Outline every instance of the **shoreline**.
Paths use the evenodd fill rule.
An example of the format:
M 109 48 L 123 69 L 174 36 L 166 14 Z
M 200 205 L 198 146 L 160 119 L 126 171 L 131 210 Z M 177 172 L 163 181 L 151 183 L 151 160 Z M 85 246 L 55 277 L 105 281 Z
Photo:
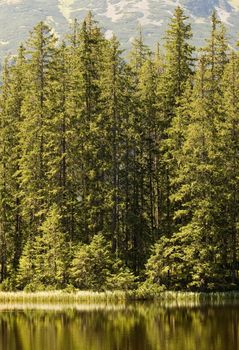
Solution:
M 125 292 L 127 291 L 109 291 L 101 292 L 83 291 L 67 292 L 63 290 L 61 291 L 54 291 L 26 292 L 23 291 L 9 292 L 0 291 L 0 303 L 43 303 L 84 303 L 91 304 L 101 302 L 108 304 L 112 303 L 117 304 L 128 302 L 138 302 L 142 301 L 161 302 L 166 303 L 170 302 L 189 303 L 194 303 L 198 304 L 206 302 L 207 303 L 211 303 L 237 301 L 239 302 L 239 291 L 221 292 L 183 292 L 165 291 L 154 294 L 140 294 L 135 291 Z

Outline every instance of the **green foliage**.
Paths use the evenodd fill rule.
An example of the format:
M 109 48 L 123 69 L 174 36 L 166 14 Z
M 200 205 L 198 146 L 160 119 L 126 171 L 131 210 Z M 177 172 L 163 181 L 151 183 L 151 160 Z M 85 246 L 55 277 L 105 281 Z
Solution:
M 168 289 L 179 289 L 186 285 L 187 281 L 190 277 L 191 261 L 188 256 L 187 247 L 188 242 L 187 241 L 188 237 L 184 234 L 179 235 L 175 235 L 171 238 L 162 237 L 159 241 L 155 246 L 154 251 L 148 262 L 146 266 L 147 282 L 152 285 L 164 286 Z
M 41 290 L 49 286 L 57 288 L 63 288 L 67 281 L 67 267 L 68 261 L 67 246 L 64 235 L 62 231 L 60 222 L 61 218 L 55 205 L 50 210 L 45 221 L 39 228 L 39 235 L 31 241 L 27 241 L 20 260 L 18 274 L 18 285 L 20 289 L 24 288 L 29 291 L 34 290 Z
M 112 263 L 109 244 L 106 241 L 101 234 L 94 236 L 90 244 L 88 245 L 83 245 L 78 248 L 72 262 L 71 277 L 75 284 L 79 289 L 92 290 L 103 290 L 107 279 L 110 272 L 110 267 Z
M 166 39 L 165 46 L 166 50 L 165 65 L 165 71 L 163 75 L 164 90 L 166 103 L 168 107 L 168 113 L 172 114 L 172 107 L 176 105 L 178 99 L 182 94 L 188 79 L 192 74 L 193 70 L 193 57 L 194 47 L 190 45 L 190 40 L 192 37 L 192 32 L 190 23 L 188 23 L 188 18 L 180 7 L 177 7 L 172 18 L 166 33 Z
M 115 259 L 112 266 L 111 265 L 111 270 L 110 274 L 107 279 L 106 284 L 106 289 L 109 290 L 125 290 L 123 291 L 131 290 L 135 289 L 137 285 L 136 282 L 136 278 L 132 271 L 131 272 L 129 268 L 125 267 L 120 259 Z
M 176 176 L 175 171 L 177 168 L 177 156 L 176 151 L 180 151 L 178 144 L 180 135 L 178 128 L 182 129 L 185 117 L 180 109 L 186 96 L 190 94 L 190 87 L 194 74 L 194 48 L 190 42 L 192 35 L 191 25 L 188 21 L 188 18 L 180 7 L 177 7 L 166 31 L 165 50 L 165 54 L 163 68 L 159 77 L 157 87 L 157 110 L 160 129 L 158 142 L 160 151 L 158 163 L 159 172 L 158 170 L 159 193 L 160 209 L 159 207 L 160 226 L 159 230 L 160 234 L 170 236 L 175 232 L 175 223 L 173 219 L 175 210 L 175 203 L 172 202 L 171 195 L 175 192 L 173 181 Z
M 90 12 L 80 24 L 75 20 L 71 34 L 62 42 L 54 35 L 50 27 L 42 22 L 35 27 L 25 45 L 20 47 L 17 57 L 6 59 L 3 69 L 0 102 L 0 281 L 2 289 L 25 289 L 31 291 L 59 288 L 101 290 L 131 290 L 137 288 L 146 272 L 146 281 L 138 288 L 139 294 L 155 295 L 164 289 L 203 290 L 233 289 L 238 287 L 239 250 L 238 246 L 239 208 L 239 124 L 238 115 L 239 62 L 238 53 L 229 51 L 224 26 L 213 12 L 211 19 L 211 34 L 204 47 L 195 54 L 190 42 L 192 35 L 191 26 L 182 9 L 177 7 L 169 23 L 162 52 L 158 44 L 154 53 L 145 45 L 141 27 L 126 61 L 116 36 L 108 40 Z
M 111 252 L 110 245 L 105 239 L 102 234 L 99 234 L 94 236 L 90 244 L 78 247 L 72 262 L 72 267 L 70 273 L 71 280 L 76 287 L 83 290 L 91 290 L 96 291 L 109 289 L 120 290 L 124 290 L 131 289 L 134 284 L 135 276 L 126 268 L 124 268 L 122 263 L 119 259 L 115 259 Z
M 17 277 L 17 284 L 18 288 L 22 289 L 33 281 L 35 276 L 34 273 L 34 268 L 33 264 L 34 258 L 33 253 L 34 255 L 34 249 L 32 246 L 32 241 L 31 243 L 29 239 L 25 245 L 20 259 L 18 272 Z

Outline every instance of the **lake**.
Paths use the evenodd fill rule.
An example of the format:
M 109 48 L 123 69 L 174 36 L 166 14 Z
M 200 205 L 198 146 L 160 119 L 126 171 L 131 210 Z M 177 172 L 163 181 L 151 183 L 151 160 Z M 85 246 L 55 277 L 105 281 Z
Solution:
M 29 304 L 19 305 L 0 305 L 0 350 L 239 350 L 239 304 L 206 306 L 194 305 L 186 306 L 174 304 L 161 305 L 157 303 L 136 303 L 125 305 L 47 305 L 43 304 L 33 305 Z

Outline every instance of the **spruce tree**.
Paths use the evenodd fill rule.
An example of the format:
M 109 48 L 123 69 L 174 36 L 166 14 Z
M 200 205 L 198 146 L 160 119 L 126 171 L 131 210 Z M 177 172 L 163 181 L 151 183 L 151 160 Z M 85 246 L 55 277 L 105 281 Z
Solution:
M 125 205 L 125 201 L 123 189 L 125 172 L 123 167 L 125 147 L 124 140 L 125 129 L 124 131 L 125 119 L 127 113 L 125 105 L 128 102 L 126 98 L 127 94 L 126 87 L 127 83 L 126 70 L 126 64 L 121 56 L 122 52 L 119 43 L 115 36 L 108 41 L 104 51 L 104 67 L 100 81 L 101 97 L 100 95 L 101 114 L 102 150 L 102 163 L 104 171 L 104 182 L 101 186 L 102 194 L 104 198 L 103 203 L 103 208 L 105 212 L 104 233 L 111 239 L 113 251 L 120 255 L 124 253 L 125 235 L 124 228 L 121 221 L 124 216 Z
M 66 285 L 67 281 L 68 253 L 67 255 L 68 247 L 65 240 L 65 235 L 62 228 L 61 221 L 61 217 L 58 210 L 57 205 L 53 205 L 49 210 L 45 220 L 39 227 L 37 236 L 26 242 L 20 261 L 17 278 L 19 288 L 25 288 L 28 290 L 37 290 L 48 287 L 57 288 L 62 288 Z
M 81 88 L 80 107 L 76 106 L 77 115 L 76 120 L 78 135 L 75 136 L 77 141 L 78 157 L 76 161 L 77 168 L 75 174 L 79 178 L 76 179 L 77 189 L 77 197 L 73 198 L 72 215 L 74 217 L 78 216 L 78 234 L 84 241 L 88 241 L 94 234 L 103 230 L 104 218 L 103 201 L 103 197 L 101 193 L 101 187 L 104 182 L 104 173 L 102 168 L 103 164 L 101 159 L 103 156 L 102 142 L 103 130 L 101 134 L 102 123 L 100 105 L 100 95 L 101 93 L 99 83 L 101 74 L 103 67 L 103 52 L 105 40 L 98 25 L 90 12 L 84 20 L 79 32 L 79 47 L 76 52 L 79 60 L 79 68 L 81 72 L 79 76 L 81 80 Z
M 1 161 L 0 166 L 1 166 L 0 171 L 0 254 L 1 274 L 0 278 L 2 283 L 7 276 L 7 272 L 9 256 L 11 251 L 10 240 L 11 233 L 12 229 L 11 217 L 9 221 L 9 209 L 11 206 L 12 198 L 11 186 L 9 189 L 8 180 L 9 171 L 8 166 L 8 158 L 10 155 L 12 145 L 11 134 L 12 136 L 11 123 L 9 126 L 8 119 L 8 114 L 4 104 L 8 100 L 10 91 L 10 86 L 9 67 L 7 61 L 5 61 L 3 77 L 3 83 L 1 103 L 1 113 L 0 136 L 0 157 Z
M 238 54 L 232 51 L 229 56 L 229 61 L 225 68 L 222 84 L 223 98 L 223 107 L 224 113 L 218 124 L 218 133 L 219 153 L 221 161 L 219 166 L 222 185 L 224 207 L 223 218 L 224 223 L 223 242 L 222 248 L 226 253 L 225 262 L 223 268 L 231 278 L 231 282 L 235 284 L 237 281 L 238 276 L 237 272 L 238 268 L 237 264 L 238 258 L 238 193 L 238 169 L 239 163 L 238 154 L 238 137 L 239 133 L 238 124 L 238 109 L 239 103 L 237 90 L 238 91 L 239 78 L 238 74 L 239 70 L 239 61 Z
M 72 194 L 71 189 L 71 175 L 69 170 L 72 158 L 72 146 L 71 141 L 72 133 L 75 132 L 71 120 L 68 106 L 69 92 L 68 93 L 70 79 L 68 62 L 69 54 L 69 50 L 63 42 L 62 45 L 56 50 L 49 68 L 48 75 L 49 83 L 46 89 L 46 98 L 45 103 L 48 111 L 48 115 L 45 121 L 46 128 L 45 139 L 45 148 L 46 182 L 47 201 L 49 206 L 56 204 L 61 213 L 62 223 L 68 233 L 68 239 L 72 239 L 71 230 L 72 226 L 71 209 Z M 74 149 L 74 154 L 77 152 Z
M 191 26 L 188 22 L 188 18 L 184 13 L 181 7 L 177 7 L 166 31 L 165 44 L 165 58 L 164 67 L 158 85 L 158 112 L 160 113 L 161 127 L 161 142 L 160 146 L 161 152 L 160 174 L 161 192 L 161 218 L 160 223 L 161 229 L 161 233 L 170 236 L 174 229 L 173 218 L 174 207 L 171 202 L 170 197 L 173 191 L 171 181 L 174 175 L 175 164 L 172 160 L 172 154 L 173 150 L 171 148 L 175 141 L 171 140 L 173 135 L 170 130 L 176 116 L 176 108 L 180 106 L 181 99 L 185 92 L 189 80 L 192 78 L 194 61 L 193 57 L 194 49 L 190 42 L 192 35 Z
M 153 58 L 147 58 L 141 68 L 139 76 L 138 92 L 138 96 L 140 103 L 140 118 L 139 122 L 140 126 L 140 147 L 139 162 L 142 168 L 142 176 L 140 185 L 141 197 L 141 206 L 143 221 L 141 219 L 141 224 L 143 232 L 142 239 L 150 244 L 158 237 L 159 231 L 159 210 L 158 206 L 159 200 L 159 186 L 158 182 L 159 176 L 158 162 L 160 154 L 160 143 L 161 125 L 157 107 L 158 100 L 157 95 L 157 85 L 159 78 L 158 68 Z M 143 248 L 145 245 L 141 243 L 145 256 L 147 256 L 147 247 Z
M 185 130 L 181 136 L 181 151 L 173 153 L 177 161 L 177 165 L 173 180 L 175 188 L 170 200 L 174 201 L 176 210 L 174 215 L 177 222 L 179 231 L 177 235 L 181 237 L 182 245 L 185 244 L 185 255 L 184 260 L 186 264 L 193 261 L 191 281 L 187 281 L 187 286 L 191 288 L 218 288 L 219 281 L 225 285 L 225 278 L 222 274 L 221 266 L 225 266 L 226 261 L 225 230 L 225 222 L 223 218 L 225 208 L 222 178 L 219 170 L 222 163 L 219 152 L 220 146 L 219 130 L 218 126 L 223 117 L 221 96 L 222 74 L 226 61 L 220 59 L 226 56 L 226 52 L 221 50 L 225 42 L 224 36 L 217 35 L 221 32 L 221 24 L 217 20 L 215 28 L 215 16 L 212 15 L 212 32 L 209 44 L 203 51 L 208 53 L 201 56 L 196 74 L 192 98 L 184 101 L 184 105 L 177 108 L 181 115 Z M 211 104 L 214 98 L 214 105 Z
M 28 222 L 29 233 L 32 235 L 36 234 L 37 228 L 41 223 L 47 210 L 48 202 L 46 187 L 46 142 L 46 121 L 49 116 L 48 107 L 46 103 L 48 91 L 49 77 L 49 71 L 55 50 L 56 40 L 49 27 L 41 21 L 34 29 L 27 43 L 27 52 L 28 58 L 26 66 L 25 75 L 26 82 L 24 90 L 25 91 L 21 112 L 23 120 L 20 127 L 20 145 L 22 153 L 20 160 L 20 170 L 23 213 Z
M 3 81 L 0 104 L 1 106 L 1 119 L 0 130 L 1 146 L 0 150 L 1 154 L 0 158 L 1 176 L 0 186 L 1 190 L 0 193 L 1 199 L 0 203 L 1 213 L 0 217 L 1 235 L 1 279 L 7 278 L 7 267 L 13 275 L 17 267 L 21 253 L 23 234 L 23 221 L 21 213 L 21 195 L 19 185 L 19 160 L 21 156 L 21 151 L 19 141 L 19 129 L 21 121 L 21 109 L 24 93 L 24 70 L 25 64 L 24 49 L 21 45 L 17 56 L 11 61 L 6 61 L 3 71 Z
M 147 220 L 146 205 L 147 197 L 145 184 L 146 178 L 145 149 L 145 138 L 144 131 L 145 126 L 143 101 L 141 101 L 142 93 L 141 89 L 143 84 L 142 79 L 143 68 L 147 60 L 150 60 L 151 53 L 148 47 L 144 44 L 143 35 L 140 27 L 138 35 L 133 42 L 129 57 L 130 57 L 129 64 L 131 71 L 132 101 L 133 106 L 132 113 L 132 131 L 130 136 L 131 140 L 131 148 L 129 148 L 129 157 L 131 165 L 131 169 L 128 169 L 130 173 L 130 199 L 131 203 L 129 207 L 129 226 L 128 226 L 132 244 L 132 249 L 129 254 L 132 261 L 134 271 L 138 274 L 143 265 L 144 261 L 141 256 L 141 252 L 144 256 L 147 249 L 145 246 L 144 235 L 148 236 L 150 228 L 149 220 Z
M 193 57 L 194 49 L 190 42 L 192 38 L 192 32 L 190 23 L 188 22 L 188 18 L 184 13 L 182 7 L 177 7 L 167 29 L 165 39 L 165 62 L 164 73 L 162 77 L 162 81 L 159 87 L 159 92 L 161 99 L 159 106 L 164 114 L 165 118 L 166 128 L 169 126 L 172 118 L 175 114 L 175 107 L 179 104 L 179 99 L 182 95 L 185 89 L 186 84 L 188 80 L 192 75 L 193 71 L 194 61 Z

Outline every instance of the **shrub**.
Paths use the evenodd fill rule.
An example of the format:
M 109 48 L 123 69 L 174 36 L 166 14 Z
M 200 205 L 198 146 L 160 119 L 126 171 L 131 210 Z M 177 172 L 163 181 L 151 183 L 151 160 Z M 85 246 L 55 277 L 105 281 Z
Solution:
M 102 234 L 96 234 L 89 245 L 81 245 L 77 250 L 73 259 L 70 274 L 73 285 L 78 288 L 84 290 L 100 291 L 108 289 L 113 290 L 123 290 L 132 289 L 134 284 L 134 276 L 130 271 L 130 270 L 124 267 L 120 259 L 116 259 L 111 252 L 111 247 Z

